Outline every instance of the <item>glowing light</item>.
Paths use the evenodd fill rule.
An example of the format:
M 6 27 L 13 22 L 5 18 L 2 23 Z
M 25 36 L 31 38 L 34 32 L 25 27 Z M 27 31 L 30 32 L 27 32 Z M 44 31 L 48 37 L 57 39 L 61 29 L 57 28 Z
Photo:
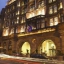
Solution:
M 44 50 L 42 51 L 48 55 L 46 56 L 54 56 L 55 55 L 55 50 L 54 49 L 56 49 L 56 47 L 53 41 L 51 40 L 46 40 L 42 43 L 42 47 L 40 47 Z M 52 52 L 53 49 L 54 51 Z
M 60 6 L 59 9 L 63 8 L 62 2 L 60 2 Z
M 25 28 L 26 27 L 22 26 L 20 32 L 25 32 Z
M 23 54 L 27 55 L 26 54 L 28 49 L 30 54 L 30 44 L 27 42 L 25 42 L 22 46 L 21 50 Z
M 5 28 L 7 29 L 3 29 L 3 36 L 8 36 L 9 34 L 9 28 Z
M 45 7 L 41 8 L 35 10 L 31 12 L 26 13 L 26 18 L 28 19 L 34 17 L 38 15 L 45 15 L 46 9 Z
M 42 33 L 55 31 L 54 27 L 53 29 L 49 28 L 48 29 L 40 30 L 36 32 L 32 32 L 28 33 L 30 32 L 26 33 L 22 34 L 23 33 L 18 34 L 18 37 L 23 36 L 32 35 Z

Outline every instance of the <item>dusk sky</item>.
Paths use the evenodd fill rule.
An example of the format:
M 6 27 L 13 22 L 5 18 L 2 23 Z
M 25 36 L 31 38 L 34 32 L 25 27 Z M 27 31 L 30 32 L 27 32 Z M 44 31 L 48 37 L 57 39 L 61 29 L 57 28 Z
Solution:
M 0 12 L 2 9 L 3 8 L 7 5 L 6 4 L 7 0 L 0 0 Z

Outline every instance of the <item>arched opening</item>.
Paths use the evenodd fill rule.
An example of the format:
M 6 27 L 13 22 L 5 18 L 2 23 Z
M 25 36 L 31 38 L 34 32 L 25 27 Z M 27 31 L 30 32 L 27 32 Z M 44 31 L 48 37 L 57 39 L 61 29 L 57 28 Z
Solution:
M 30 54 L 30 44 L 27 42 L 26 42 L 22 45 L 21 49 L 21 53 L 25 55 L 28 53 Z
M 51 40 L 45 40 L 42 44 L 40 49 L 42 53 L 44 53 L 48 56 L 55 56 L 56 54 L 56 47 L 53 41 Z

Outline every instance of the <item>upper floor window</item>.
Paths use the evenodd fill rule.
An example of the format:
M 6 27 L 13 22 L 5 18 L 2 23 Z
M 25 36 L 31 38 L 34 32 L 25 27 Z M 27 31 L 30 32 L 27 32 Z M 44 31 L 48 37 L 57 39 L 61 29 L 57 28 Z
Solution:
M 25 32 L 25 25 L 24 25 L 22 26 L 21 27 L 20 32 Z
M 45 5 L 45 1 L 40 1 L 38 5 L 38 8 L 40 8 L 44 6 Z
M 53 7 L 51 7 L 53 6 L 49 7 L 49 14 L 52 14 L 53 12 Z
M 57 25 L 58 23 L 58 17 L 55 17 L 54 20 L 54 25 Z
M 50 26 L 53 26 L 54 25 L 53 18 L 51 18 L 50 21 Z
M 24 4 L 24 2 L 22 2 L 21 5 L 22 7 Z
M 24 23 L 25 21 L 25 17 L 22 17 L 21 19 L 21 23 Z
M 54 5 L 54 13 L 58 12 L 57 11 L 57 5 Z
M 41 23 L 41 28 L 44 28 L 45 26 L 45 20 L 42 20 Z
M 57 25 L 59 21 L 58 22 L 58 17 L 53 17 L 55 18 L 51 18 L 50 21 L 50 26 L 52 26 Z
M 49 0 L 49 3 L 52 3 L 52 0 Z
M 20 6 L 20 0 L 17 5 L 19 8 Z
M 4 28 L 3 31 L 3 36 L 8 36 L 9 32 L 9 28 L 7 27 L 8 28 Z
M 31 5 L 29 11 L 31 11 L 35 9 L 35 5 L 33 5 L 35 4 Z
M 60 2 L 60 4 L 59 9 L 63 8 L 62 2 Z
M 53 5 L 55 6 L 50 6 L 49 9 L 49 14 L 52 14 L 57 12 L 57 5 Z
M 11 28 L 10 33 L 10 35 L 14 33 L 14 28 Z

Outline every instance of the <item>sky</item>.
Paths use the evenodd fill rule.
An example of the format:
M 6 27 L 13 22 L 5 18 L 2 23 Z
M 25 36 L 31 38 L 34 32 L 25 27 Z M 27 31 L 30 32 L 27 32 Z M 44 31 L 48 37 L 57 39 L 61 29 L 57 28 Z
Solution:
M 2 8 L 5 8 L 7 0 L 0 0 L 0 10 L 1 12 Z

